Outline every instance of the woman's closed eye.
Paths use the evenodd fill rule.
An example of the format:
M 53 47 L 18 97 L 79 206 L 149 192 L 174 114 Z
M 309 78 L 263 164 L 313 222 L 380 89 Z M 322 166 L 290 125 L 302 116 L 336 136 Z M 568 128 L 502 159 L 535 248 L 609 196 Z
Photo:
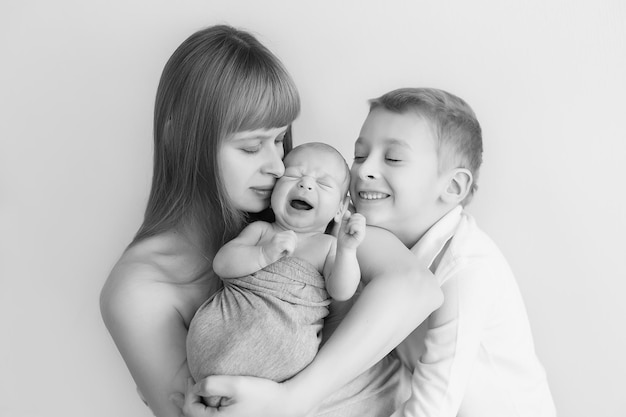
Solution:
M 254 154 L 260 151 L 260 150 L 262 146 L 261 144 L 259 144 L 252 146 L 248 146 L 241 148 L 242 151 L 249 154 Z

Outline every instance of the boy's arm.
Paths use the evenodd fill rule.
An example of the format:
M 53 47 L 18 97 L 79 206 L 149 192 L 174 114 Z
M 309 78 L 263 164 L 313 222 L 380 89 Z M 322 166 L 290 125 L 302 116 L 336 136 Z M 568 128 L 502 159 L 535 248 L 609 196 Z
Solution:
M 269 223 L 258 221 L 249 225 L 235 238 L 224 245 L 216 254 L 213 261 L 213 271 L 223 279 L 235 278 L 251 274 L 274 262 L 286 254 L 292 252 L 295 247 L 295 235 L 292 231 L 279 233 L 266 242 L 261 243 L 265 235 L 272 232 L 272 228 Z
M 494 272 L 482 263 L 476 263 L 458 271 L 443 283 L 444 304 L 429 316 L 427 329 L 424 339 L 425 351 L 418 362 L 414 364 L 415 368 L 413 373 L 411 398 L 392 416 L 426 417 L 435 415 L 443 417 L 452 417 L 456 416 L 465 393 L 473 366 L 480 346 L 482 330 L 491 311 L 497 290 Z
M 388 231 L 369 227 L 364 241 L 359 247 L 357 253 L 362 273 L 369 281 L 341 324 L 330 338 L 321 348 L 313 362 L 291 379 L 283 383 L 275 383 L 259 378 L 217 376 L 205 378 L 196 385 L 193 391 L 203 396 L 220 395 L 230 397 L 230 406 L 220 408 L 219 416 L 255 416 L 260 414 L 275 416 L 302 416 L 314 409 L 327 397 L 383 358 L 442 303 L 442 294 L 434 277 L 399 240 Z
M 336 241 L 334 241 L 324 266 L 324 275 L 326 278 L 326 287 L 329 294 L 334 300 L 341 301 L 345 301 L 351 298 L 354 294 L 359 284 L 361 277 L 360 267 L 357 258 L 357 248 L 365 237 L 366 226 L 365 219 L 362 215 L 358 214 L 350 215 L 347 211 L 342 220 L 341 225 Z

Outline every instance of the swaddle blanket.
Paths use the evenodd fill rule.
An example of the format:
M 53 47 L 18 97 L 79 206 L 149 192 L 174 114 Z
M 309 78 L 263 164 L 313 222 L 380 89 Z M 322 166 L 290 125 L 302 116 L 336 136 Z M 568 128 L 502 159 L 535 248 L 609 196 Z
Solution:
M 268 378 L 279 382 L 288 379 L 304 368 L 314 359 L 319 346 L 324 317 L 328 314 L 329 297 L 325 289 L 324 278 L 313 265 L 297 257 L 284 257 L 263 269 L 245 277 L 224 280 L 224 287 L 199 308 L 190 324 L 187 340 L 188 365 L 193 377 L 197 381 L 209 375 L 244 375 Z

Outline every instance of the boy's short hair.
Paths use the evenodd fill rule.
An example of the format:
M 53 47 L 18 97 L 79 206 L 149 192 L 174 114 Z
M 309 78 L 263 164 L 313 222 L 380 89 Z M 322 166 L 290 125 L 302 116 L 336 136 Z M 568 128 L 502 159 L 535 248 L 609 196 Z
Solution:
M 472 173 L 473 181 L 467 196 L 462 203 L 464 205 L 468 204 L 477 189 L 477 180 L 482 159 L 483 150 L 481 128 L 473 110 L 465 101 L 454 95 L 442 90 L 430 88 L 401 88 L 389 92 L 378 98 L 370 100 L 370 111 L 380 108 L 399 113 L 414 111 L 429 121 L 435 131 L 440 172 L 454 168 L 466 168 Z

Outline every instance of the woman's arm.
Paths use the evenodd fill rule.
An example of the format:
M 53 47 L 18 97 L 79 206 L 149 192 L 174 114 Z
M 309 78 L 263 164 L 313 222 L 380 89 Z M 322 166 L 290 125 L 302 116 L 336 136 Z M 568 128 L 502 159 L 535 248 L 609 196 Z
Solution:
M 176 417 L 180 415 L 180 409 L 171 401 L 170 396 L 177 392 L 184 392 L 189 374 L 186 361 L 186 342 L 187 330 L 182 316 L 176 308 L 178 297 L 174 290 L 169 284 L 157 282 L 154 278 L 159 272 L 147 266 L 136 265 L 132 266 L 127 265 L 114 270 L 103 288 L 100 299 L 102 317 L 138 388 L 153 413 L 158 417 Z
M 441 291 L 434 277 L 398 239 L 387 231 L 377 228 L 368 227 L 366 238 L 357 251 L 364 281 L 369 281 L 350 311 L 329 340 L 324 344 L 313 362 L 296 376 L 282 384 L 242 377 L 210 377 L 198 383 L 193 391 L 204 396 L 219 395 L 231 397 L 232 405 L 215 410 L 215 415 L 244 417 L 256 415 L 255 410 L 262 409 L 267 416 L 302 416 L 314 409 L 327 397 L 384 357 L 437 308 L 443 301 Z

